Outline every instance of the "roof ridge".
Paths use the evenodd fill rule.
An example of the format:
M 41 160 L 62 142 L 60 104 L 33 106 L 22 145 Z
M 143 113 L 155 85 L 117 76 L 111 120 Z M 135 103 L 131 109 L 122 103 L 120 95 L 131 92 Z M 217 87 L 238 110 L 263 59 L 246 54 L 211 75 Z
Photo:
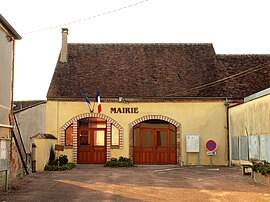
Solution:
M 238 57 L 243 57 L 258 56 L 269 56 L 270 58 L 270 53 L 268 54 L 216 54 L 216 56 L 222 57 L 226 57 L 224 56 L 229 57 L 231 56 L 232 57 L 240 56 Z
M 174 43 L 176 42 L 170 43 L 142 43 L 138 42 L 140 43 L 67 43 L 70 45 L 130 45 L 128 46 L 133 45 L 188 45 L 192 46 L 201 45 L 206 45 L 213 46 L 213 44 L 211 43 Z

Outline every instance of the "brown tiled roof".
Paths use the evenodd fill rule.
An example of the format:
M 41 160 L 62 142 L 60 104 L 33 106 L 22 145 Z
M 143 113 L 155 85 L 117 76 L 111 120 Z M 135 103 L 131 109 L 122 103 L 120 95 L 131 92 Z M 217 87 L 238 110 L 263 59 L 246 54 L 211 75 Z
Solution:
M 52 134 L 42 133 L 38 133 L 32 137 L 30 138 L 43 139 L 58 139 Z
M 236 76 L 223 82 L 225 87 L 224 95 L 234 97 L 238 96 L 239 97 L 245 97 L 257 92 L 265 89 L 270 87 L 270 80 L 269 82 L 270 74 L 270 55 L 217 55 L 217 68 L 219 72 L 220 77 L 228 77 L 231 75 L 236 75 Z
M 27 100 L 25 101 L 14 101 L 13 104 L 13 109 L 15 113 L 19 111 L 20 111 L 31 108 L 32 107 L 34 107 L 38 105 L 46 103 L 46 100 Z
M 81 98 L 85 96 L 94 97 L 98 87 L 103 98 L 115 98 L 119 97 L 132 98 L 184 97 L 244 97 L 270 86 L 269 77 L 270 71 L 269 67 L 261 69 L 255 72 L 244 75 L 231 76 L 244 71 L 259 68 L 261 65 L 270 64 L 270 55 L 216 55 L 212 44 L 68 44 L 68 62 L 64 63 L 58 60 L 54 74 L 47 95 L 47 99 L 66 99 Z M 228 77 L 227 81 L 222 79 Z

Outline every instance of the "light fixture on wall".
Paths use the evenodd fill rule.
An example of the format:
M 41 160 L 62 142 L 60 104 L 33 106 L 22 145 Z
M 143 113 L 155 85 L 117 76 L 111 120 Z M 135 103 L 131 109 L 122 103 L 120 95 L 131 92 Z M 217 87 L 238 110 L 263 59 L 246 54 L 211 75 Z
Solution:
M 13 40 L 13 38 L 9 35 L 6 36 L 8 42 L 14 41 Z
M 121 97 L 119 97 L 119 102 L 122 102 L 123 98 Z

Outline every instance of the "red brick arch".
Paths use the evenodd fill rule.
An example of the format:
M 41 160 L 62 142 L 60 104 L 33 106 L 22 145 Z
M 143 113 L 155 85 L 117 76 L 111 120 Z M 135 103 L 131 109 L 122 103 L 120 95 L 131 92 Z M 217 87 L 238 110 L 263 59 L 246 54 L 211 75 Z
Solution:
M 85 114 L 76 115 L 78 116 L 74 117 L 65 123 L 60 129 L 60 141 L 61 145 L 65 146 L 65 131 L 71 124 L 73 127 L 73 153 L 73 162 L 76 163 L 77 163 L 77 142 L 78 124 L 78 120 L 85 118 L 99 118 L 103 119 L 107 121 L 107 140 L 106 138 L 107 146 L 107 159 L 108 161 L 111 157 L 111 129 L 110 125 L 113 124 L 119 131 L 119 148 L 122 149 L 123 149 L 123 128 L 118 122 L 106 115 L 97 113 L 83 113 Z
M 181 124 L 173 119 L 170 118 L 166 116 L 160 115 L 146 115 L 148 116 L 144 116 L 137 119 L 131 123 L 129 125 L 129 132 L 130 136 L 129 141 L 129 155 L 132 160 L 133 158 L 133 127 L 138 124 L 145 121 L 150 120 L 156 119 L 157 120 L 162 120 L 167 122 L 170 123 L 176 127 L 177 135 L 177 139 L 179 139 L 181 135 Z M 180 149 L 180 141 L 177 141 L 177 164 L 180 164 L 180 156 L 181 158 Z

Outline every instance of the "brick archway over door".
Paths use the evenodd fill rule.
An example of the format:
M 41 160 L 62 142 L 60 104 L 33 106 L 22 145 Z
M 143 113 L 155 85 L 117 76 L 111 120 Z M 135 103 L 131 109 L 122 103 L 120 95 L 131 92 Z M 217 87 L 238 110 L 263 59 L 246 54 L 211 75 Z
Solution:
M 181 124 L 178 122 L 168 117 L 161 115 L 146 115 L 148 116 L 144 116 L 136 120 L 129 124 L 129 156 L 133 161 L 133 127 L 138 124 L 145 121 L 149 120 L 153 120 L 153 119 L 166 121 L 166 122 L 170 123 L 176 127 L 177 137 L 177 139 L 179 139 L 181 134 Z M 180 151 L 180 143 L 181 142 L 177 141 L 177 164 L 180 164 L 180 156 L 181 158 Z
M 77 142 L 78 126 L 78 120 L 85 118 L 99 118 L 103 119 L 107 121 L 107 140 L 106 138 L 107 146 L 107 161 L 110 160 L 111 156 L 111 124 L 113 124 L 119 131 L 119 148 L 123 150 L 123 128 L 119 123 L 108 116 L 104 115 L 105 114 L 91 113 L 84 113 L 86 114 L 81 114 L 71 119 L 64 124 L 60 129 L 60 141 L 61 145 L 65 146 L 65 131 L 71 124 L 73 127 L 72 135 L 73 137 L 73 162 L 77 164 L 77 150 L 78 146 Z

